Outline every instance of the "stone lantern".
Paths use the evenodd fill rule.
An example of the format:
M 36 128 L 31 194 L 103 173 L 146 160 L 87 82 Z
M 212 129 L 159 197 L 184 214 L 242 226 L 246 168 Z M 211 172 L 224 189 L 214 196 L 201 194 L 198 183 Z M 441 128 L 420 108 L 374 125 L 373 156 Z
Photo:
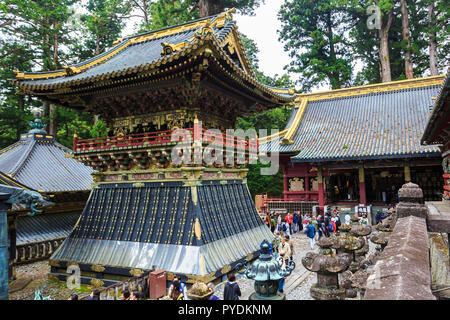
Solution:
M 389 233 L 385 232 L 380 232 L 374 235 L 370 238 L 371 242 L 378 245 L 376 249 L 377 251 L 377 255 L 379 255 L 384 249 L 387 246 L 389 238 Z
M 353 225 L 351 230 L 350 231 L 350 235 L 354 236 L 364 241 L 364 244 L 362 248 L 355 251 L 356 261 L 358 262 L 362 261 L 365 257 L 365 256 L 369 251 L 369 245 L 365 237 L 372 233 L 372 227 L 370 226 L 358 225 Z
M 397 214 L 399 219 L 400 218 L 406 217 L 411 215 L 426 219 L 427 213 L 427 208 L 425 204 L 423 204 L 423 192 L 421 188 L 416 184 L 410 182 L 405 184 L 400 188 L 398 192 L 398 196 L 400 201 L 396 209 Z
M 349 235 L 346 236 L 341 236 L 335 237 L 334 241 L 333 246 L 337 253 L 347 253 L 352 257 L 351 262 L 349 266 L 349 270 L 353 272 L 359 269 L 359 262 L 357 259 L 356 254 L 357 250 L 359 250 L 363 248 L 365 244 L 365 239 Z
M 330 255 L 310 252 L 302 259 L 302 263 L 308 271 L 317 272 L 317 283 L 313 284 L 310 289 L 311 296 L 315 299 L 320 300 L 341 300 L 345 299 L 346 288 L 339 287 L 338 274 L 346 270 L 349 266 L 352 260 L 351 254 L 343 253 L 335 255 Z M 326 245 L 323 249 L 327 249 L 331 247 L 332 243 L 319 243 L 319 245 Z
M 279 280 L 290 275 L 295 266 L 290 264 L 285 269 L 281 269 L 282 261 L 276 260 L 270 253 L 270 249 L 267 243 L 262 243 L 260 249 L 261 254 L 258 259 L 249 267 L 247 261 L 245 270 L 239 273 L 244 275 L 249 279 L 253 279 L 255 292 L 250 295 L 249 300 L 286 300 L 285 294 L 278 293 Z M 243 265 L 237 265 L 236 269 L 240 269 Z
M 343 223 L 344 224 L 341 224 L 338 228 L 340 232 L 340 235 L 344 236 L 348 234 L 352 227 L 352 225 L 351 224 L 347 224 Z

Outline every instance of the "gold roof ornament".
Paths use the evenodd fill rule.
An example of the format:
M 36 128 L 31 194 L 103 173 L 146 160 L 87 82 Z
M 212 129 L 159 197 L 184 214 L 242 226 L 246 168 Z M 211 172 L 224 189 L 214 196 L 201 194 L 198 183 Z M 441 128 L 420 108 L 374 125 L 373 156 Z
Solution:
M 62 66 L 63 70 L 64 68 L 66 72 L 66 76 L 67 74 L 68 76 L 80 73 L 82 71 L 79 68 L 75 67 L 66 66 Z
M 123 41 L 123 38 L 119 37 L 113 42 L 114 47 L 115 46 Z
M 171 44 L 164 42 L 162 42 L 161 45 L 163 48 L 162 52 L 161 53 L 162 57 L 164 55 L 168 55 L 173 53 L 188 45 L 188 43 L 186 42 L 181 42 L 177 44 Z
M 215 37 L 217 37 L 217 35 L 214 31 L 209 20 L 207 20 L 204 25 L 197 30 L 194 35 L 196 39 L 198 39 L 211 35 Z
M 20 72 L 19 70 L 13 70 L 13 72 L 15 75 L 16 79 L 20 80 L 25 78 L 24 72 Z

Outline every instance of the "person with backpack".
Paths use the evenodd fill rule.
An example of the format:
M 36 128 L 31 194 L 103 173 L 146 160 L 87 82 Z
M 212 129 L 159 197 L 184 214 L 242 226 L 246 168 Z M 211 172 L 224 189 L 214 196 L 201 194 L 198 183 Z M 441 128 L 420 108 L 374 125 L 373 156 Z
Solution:
M 388 216 L 384 216 L 381 211 L 382 210 L 378 210 L 376 214 L 376 224 L 380 223 L 381 221 L 387 217 Z
M 315 228 L 313 224 L 308 224 L 304 232 L 305 232 L 310 242 L 310 250 L 314 250 L 315 242 L 316 229 Z
M 240 295 L 241 297 L 241 292 L 239 286 L 236 281 L 236 277 L 235 277 L 234 273 L 230 273 L 227 275 L 228 281 L 225 285 L 224 290 L 224 300 L 239 300 Z
M 169 289 L 169 297 L 173 300 L 186 300 L 186 288 L 185 284 L 181 282 L 179 277 L 175 275 L 171 285 Z
M 295 253 L 294 249 L 294 245 L 292 239 L 291 241 L 290 236 L 286 236 L 286 242 L 289 244 L 290 248 L 291 253 L 290 251 L 289 264 L 292 260 L 293 262 L 293 257 Z
M 271 243 L 266 239 L 265 239 L 261 242 L 260 246 L 265 243 L 269 246 L 270 250 L 270 255 L 273 255 L 273 248 Z
M 290 226 L 288 220 L 289 220 L 286 216 L 286 221 L 282 223 L 282 233 L 285 238 L 286 235 L 290 235 Z
M 339 227 L 341 226 L 341 222 L 339 214 L 336 214 L 335 217 L 335 222 L 336 234 L 339 234 Z
M 275 218 L 273 213 L 271 216 L 271 232 L 274 233 L 276 228 L 276 223 Z
M 293 233 L 296 233 L 298 229 L 298 217 L 296 213 L 295 213 L 292 220 L 292 225 Z
M 303 218 L 301 213 L 299 211 L 298 214 L 298 229 L 299 231 L 303 231 Z
M 330 237 L 330 231 L 332 230 L 332 226 L 330 220 L 331 220 L 327 215 L 323 221 L 324 221 L 324 234 L 326 237 Z
M 275 233 L 275 238 L 274 238 L 272 247 L 275 254 L 274 253 L 275 258 L 276 258 L 278 254 L 278 250 L 279 246 L 281 243 L 281 233 L 277 231 Z

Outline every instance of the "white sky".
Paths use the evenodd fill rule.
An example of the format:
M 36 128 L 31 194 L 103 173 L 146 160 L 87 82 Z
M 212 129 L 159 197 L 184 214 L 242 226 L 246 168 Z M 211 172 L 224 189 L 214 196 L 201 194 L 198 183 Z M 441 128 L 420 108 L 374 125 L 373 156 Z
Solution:
M 248 37 L 256 42 L 259 50 L 258 54 L 260 70 L 267 75 L 272 77 L 276 74 L 281 75 L 286 73 L 283 68 L 290 60 L 288 53 L 283 50 L 283 44 L 279 42 L 277 30 L 281 30 L 281 22 L 278 20 L 277 15 L 284 0 L 266 0 L 265 3 L 255 10 L 255 16 L 246 16 L 234 14 L 234 18 L 237 22 L 238 29 Z

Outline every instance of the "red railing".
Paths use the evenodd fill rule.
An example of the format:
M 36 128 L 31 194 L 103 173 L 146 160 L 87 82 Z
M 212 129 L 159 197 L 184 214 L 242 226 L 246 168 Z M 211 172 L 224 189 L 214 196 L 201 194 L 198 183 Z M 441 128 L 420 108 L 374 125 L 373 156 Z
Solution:
M 149 145 L 159 145 L 171 143 L 178 143 L 182 139 L 182 134 L 178 135 L 179 140 L 177 141 L 172 140 L 172 135 L 173 131 L 161 131 L 158 132 L 135 134 L 120 136 L 98 138 L 79 140 L 74 137 L 74 152 L 91 151 L 100 151 L 121 148 L 126 148 Z M 252 150 L 258 150 L 258 143 L 257 139 L 250 140 L 224 134 L 217 134 L 220 132 L 212 132 L 202 128 L 202 144 L 213 143 L 221 144 L 225 146 L 233 146 L 233 148 Z M 192 128 L 184 129 L 188 131 L 192 139 L 195 139 L 198 133 Z

